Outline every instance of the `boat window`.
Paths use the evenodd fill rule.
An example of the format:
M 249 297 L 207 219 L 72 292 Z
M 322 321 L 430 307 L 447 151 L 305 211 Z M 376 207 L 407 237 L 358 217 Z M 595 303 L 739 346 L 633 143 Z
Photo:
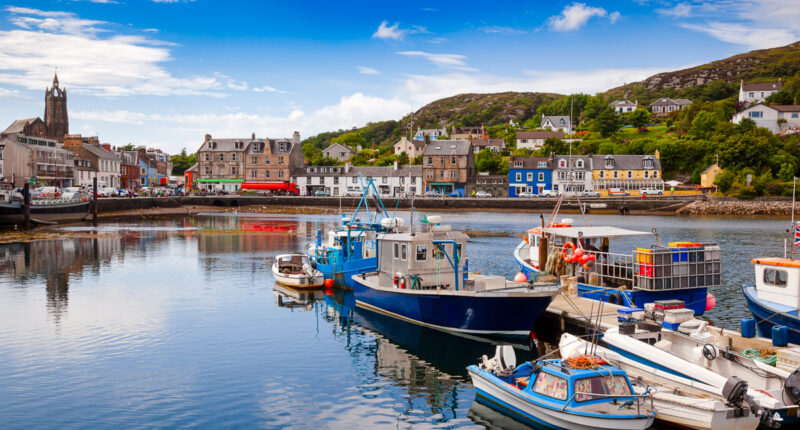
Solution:
M 433 258 L 437 260 L 441 260 L 445 258 L 445 253 L 443 249 L 445 245 L 442 245 L 438 246 L 434 246 L 433 251 L 432 249 L 433 257 Z
M 563 400 L 567 400 L 567 383 L 566 379 L 546 372 L 540 372 L 537 376 L 532 390 L 536 393 L 557 399 Z
M 394 243 L 393 246 L 393 257 L 394 259 L 398 259 L 399 257 L 399 245 L 398 243 Z
M 575 394 L 576 392 L 575 400 L 580 402 L 605 398 L 601 396 L 593 396 L 593 394 L 625 396 L 632 394 L 630 386 L 624 376 L 618 375 L 610 376 L 597 376 L 586 378 L 576 380 L 574 384 Z
M 771 286 L 782 287 L 786 287 L 788 279 L 788 273 L 784 270 L 777 269 L 765 268 L 764 273 L 764 283 Z
M 401 247 L 401 260 L 405 261 L 407 258 L 407 244 L 402 244 Z
M 427 259 L 427 245 L 417 245 L 416 252 L 416 260 L 419 261 L 426 261 Z
M 463 244 L 459 243 L 457 245 L 457 250 L 459 259 L 462 260 L 464 259 L 464 257 L 462 253 L 462 245 Z

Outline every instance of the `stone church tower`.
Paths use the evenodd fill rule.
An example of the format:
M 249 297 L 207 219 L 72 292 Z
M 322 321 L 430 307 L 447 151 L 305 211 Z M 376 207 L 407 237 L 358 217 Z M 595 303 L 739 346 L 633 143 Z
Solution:
M 69 133 L 69 129 L 67 109 L 67 94 L 65 89 L 60 89 L 57 74 L 54 77 L 52 88 L 46 89 L 45 100 L 45 107 L 44 120 L 46 127 L 48 137 L 58 139 L 60 142 L 64 140 L 65 135 Z

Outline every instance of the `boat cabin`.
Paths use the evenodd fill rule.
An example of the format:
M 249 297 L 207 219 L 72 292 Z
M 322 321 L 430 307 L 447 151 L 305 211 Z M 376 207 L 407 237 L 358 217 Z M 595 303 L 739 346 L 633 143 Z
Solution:
M 301 254 L 284 254 L 276 257 L 279 272 L 285 274 L 304 273 L 304 266 L 310 267 L 310 261 L 307 255 Z
M 758 299 L 788 306 L 795 309 L 800 307 L 800 265 L 800 261 L 796 260 L 781 258 L 761 258 L 752 260 L 755 270 L 756 289 L 758 294 Z
M 463 286 L 464 275 L 466 271 L 464 258 L 468 236 L 460 232 L 450 231 L 449 226 L 431 226 L 431 231 L 410 233 L 398 233 L 382 235 L 378 239 L 378 271 L 380 285 L 392 285 L 398 277 L 407 282 L 408 288 L 423 289 L 458 289 Z

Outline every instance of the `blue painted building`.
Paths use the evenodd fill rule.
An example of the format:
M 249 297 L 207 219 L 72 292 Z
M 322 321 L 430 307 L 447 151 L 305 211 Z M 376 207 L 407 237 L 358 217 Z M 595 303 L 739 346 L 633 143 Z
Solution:
M 538 195 L 545 190 L 552 190 L 552 174 L 553 160 L 549 157 L 515 157 L 512 155 L 509 160 L 509 169 L 508 178 L 509 190 L 508 197 L 518 197 L 521 193 L 526 192 Z

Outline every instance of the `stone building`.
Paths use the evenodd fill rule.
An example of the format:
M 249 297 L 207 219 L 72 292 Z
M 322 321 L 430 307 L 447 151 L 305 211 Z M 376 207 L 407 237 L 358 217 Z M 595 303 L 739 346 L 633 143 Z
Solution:
M 69 134 L 69 126 L 67 108 L 67 90 L 59 87 L 57 75 L 55 74 L 52 87 L 46 89 L 45 100 L 44 122 L 46 127 L 47 137 L 55 138 L 59 141 L 63 141 L 66 135 Z
M 447 194 L 456 193 L 462 196 L 470 194 L 475 170 L 474 163 L 474 153 L 473 148 L 469 141 L 461 140 L 436 140 L 427 145 L 423 153 L 422 171 L 425 191 L 435 190 L 440 193 Z
M 477 139 L 487 139 L 489 138 L 488 134 L 483 126 L 475 127 L 457 127 L 453 126 L 451 130 L 450 139 L 455 140 L 466 140 L 471 141 Z
M 262 139 L 257 139 L 254 133 L 245 152 L 244 178 L 246 182 L 276 182 L 289 181 L 295 168 L 303 167 L 306 163 L 300 142 L 300 133 L 295 131 L 292 138 Z M 200 173 L 202 178 L 202 169 Z
M 235 192 L 239 190 L 244 178 L 244 157 L 246 148 L 254 138 L 212 138 L 211 134 L 206 134 L 204 142 L 197 152 L 198 173 L 199 177 L 198 181 L 200 189 L 211 191 L 217 191 Z
M 14 135 L 22 135 L 32 137 L 46 137 L 47 133 L 45 124 L 38 116 L 33 118 L 22 119 L 14 121 L 7 129 L 0 134 L 9 136 Z
M 76 161 L 76 185 L 92 186 L 92 178 L 97 177 L 98 187 L 107 187 L 120 188 L 120 159 L 117 154 L 112 152 L 109 144 L 100 144 L 97 136 L 85 137 L 77 134 L 73 135 L 66 134 L 64 138 L 64 149 L 73 153 Z
M 509 197 L 508 177 L 505 175 L 491 175 L 480 173 L 475 178 L 475 183 L 474 188 L 475 192 L 482 191 L 489 193 L 493 197 Z
M 327 157 L 342 162 L 348 161 L 352 156 L 356 154 L 356 151 L 342 144 L 338 143 L 334 143 L 322 151 L 324 157 Z
M 44 186 L 52 186 L 65 187 L 72 186 L 74 178 L 74 158 L 72 153 L 61 148 L 56 140 L 38 136 L 28 136 L 21 134 L 15 135 L 1 135 L 0 140 L 0 151 L 2 162 L 0 174 L 5 182 L 13 182 L 14 186 L 21 186 L 28 181 L 33 187 Z

